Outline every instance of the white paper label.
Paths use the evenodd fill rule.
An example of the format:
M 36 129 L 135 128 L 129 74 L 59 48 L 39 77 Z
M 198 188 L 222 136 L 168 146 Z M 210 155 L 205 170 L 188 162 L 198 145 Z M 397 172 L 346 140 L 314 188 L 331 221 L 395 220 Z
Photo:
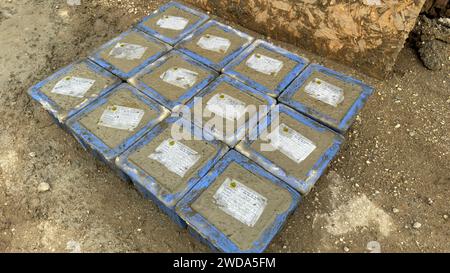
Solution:
M 188 89 L 192 87 L 193 87 L 196 82 L 198 77 L 198 73 L 183 68 L 179 68 L 173 67 L 175 68 L 171 68 L 165 72 L 159 77 L 165 82 L 183 89 Z
M 270 136 L 271 144 L 274 147 L 298 164 L 302 162 L 317 148 L 315 144 L 310 140 L 286 125 L 282 123 L 279 127 L 272 132 Z
M 88 79 L 75 77 L 66 77 L 62 79 L 56 84 L 51 92 L 54 93 L 62 95 L 70 96 L 79 98 L 83 98 L 86 92 L 92 87 L 95 82 L 95 80 Z
M 198 153 L 182 143 L 171 139 L 167 139 L 161 143 L 155 151 L 155 152 L 150 155 L 149 154 L 149 158 L 157 161 L 162 164 L 170 171 L 176 174 L 181 177 L 184 177 L 189 170 L 200 159 L 200 155 Z
M 205 35 L 200 38 L 197 44 L 200 47 L 206 50 L 207 50 L 219 53 L 226 53 L 228 50 L 231 44 L 230 40 L 220 37 L 212 35 Z
M 231 120 L 239 120 L 245 113 L 246 104 L 245 103 L 226 94 L 220 93 L 213 96 L 208 102 L 206 107 L 209 111 L 214 113 L 224 118 Z
M 191 167 L 193 167 L 201 157 L 198 153 L 189 147 L 181 143 L 171 139 L 168 139 L 163 142 L 156 148 L 155 152 L 150 155 L 149 158 L 157 161 L 162 164 L 170 171 L 176 174 L 181 177 L 184 177 Z
M 267 199 L 263 196 L 238 181 L 227 178 L 214 195 L 213 197 L 220 208 L 222 210 L 229 215 L 248 226 L 252 227 L 256 224 L 263 212 L 267 204 Z
M 305 92 L 310 96 L 334 107 L 336 107 L 343 102 L 344 98 L 344 93 L 343 89 L 331 84 L 317 78 L 316 78 L 308 84 L 305 88 Z
M 249 67 L 261 73 L 268 75 L 276 75 L 283 67 L 283 62 L 273 58 L 259 54 L 254 54 L 247 60 L 246 65 Z
M 117 129 L 133 131 L 138 126 L 142 119 L 144 115 L 144 110 L 120 106 L 114 105 L 116 106 L 108 106 L 106 110 L 103 113 L 98 124 L 101 126 Z
M 144 47 L 140 45 L 125 43 L 119 43 L 110 51 L 109 55 L 117 59 L 123 59 L 131 61 L 132 60 L 138 60 L 142 58 L 148 47 Z
M 157 25 L 161 28 L 179 31 L 185 29 L 189 22 L 189 20 L 181 17 L 167 15 L 162 18 L 161 18 L 157 21 Z

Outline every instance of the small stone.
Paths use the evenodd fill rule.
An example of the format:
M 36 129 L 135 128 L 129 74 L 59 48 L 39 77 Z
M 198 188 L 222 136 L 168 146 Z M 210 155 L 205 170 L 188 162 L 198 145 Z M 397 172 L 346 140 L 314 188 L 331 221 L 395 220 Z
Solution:
M 445 219 L 448 219 L 449 217 L 449 216 L 445 214 L 446 215 L 443 215 L 444 220 Z
M 381 253 L 381 244 L 377 241 L 370 241 L 372 242 L 368 242 L 366 249 L 370 251 L 370 253 Z
M 35 156 L 36 158 L 36 153 L 35 152 L 31 152 L 30 151 L 29 156 L 34 158 Z
M 422 226 L 422 224 L 418 222 L 416 222 L 413 224 L 413 228 L 416 229 L 420 229 Z
M 345 252 L 349 252 L 351 250 L 349 248 L 345 246 L 343 249 Z
M 81 253 L 81 246 L 79 242 L 72 240 L 71 240 L 67 242 L 66 247 L 67 250 L 71 252 L 69 253 Z
M 392 212 L 396 214 L 399 213 L 399 209 L 395 208 L 394 209 L 393 207 Z
M 46 192 L 50 190 L 50 185 L 47 183 L 45 182 L 43 182 L 39 184 L 38 187 L 38 192 Z
M 395 129 L 397 129 L 401 127 L 400 123 L 399 125 L 398 123 L 395 127 Z
M 435 202 L 430 198 L 429 197 L 427 201 L 429 205 L 431 205 Z

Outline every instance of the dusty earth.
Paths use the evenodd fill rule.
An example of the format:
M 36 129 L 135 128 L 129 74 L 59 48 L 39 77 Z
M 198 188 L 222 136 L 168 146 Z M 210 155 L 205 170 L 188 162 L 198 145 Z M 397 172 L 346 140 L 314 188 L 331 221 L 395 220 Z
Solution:
M 114 173 L 83 151 L 74 140 L 53 124 L 49 116 L 26 95 L 27 88 L 63 66 L 84 56 L 98 46 L 131 26 L 134 22 L 159 5 L 163 1 L 135 0 L 133 4 L 102 0 L 84 1 L 82 6 L 75 7 L 67 6 L 66 1 L 46 0 L 1 0 L 0 8 L 0 252 L 200 252 L 209 250 L 174 224 L 150 202 L 143 199 L 133 187 L 119 180 Z M 316 187 L 290 219 L 286 227 L 269 247 L 270 252 L 366 252 L 375 251 L 390 252 L 450 252 L 450 246 L 450 110 L 450 72 L 448 67 L 436 72 L 429 71 L 421 63 L 412 49 L 406 48 L 402 51 L 392 77 L 382 81 L 371 79 L 331 62 L 301 51 L 311 59 L 356 76 L 375 86 L 376 92 L 346 137 L 346 143 L 338 156 Z M 44 182 L 50 185 L 49 191 L 43 191 L 38 185 Z

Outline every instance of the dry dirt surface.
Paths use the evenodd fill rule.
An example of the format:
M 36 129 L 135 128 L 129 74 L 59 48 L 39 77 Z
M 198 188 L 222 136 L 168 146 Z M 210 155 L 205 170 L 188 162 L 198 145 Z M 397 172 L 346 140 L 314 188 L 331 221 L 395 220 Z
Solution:
M 128 28 L 137 20 L 160 5 L 161 1 L 138 0 L 132 1 L 85 0 L 81 6 L 67 6 L 66 1 L 46 0 L 2 0 L 0 6 L 0 252 L 202 252 L 208 249 L 174 224 L 149 201 L 143 199 L 132 186 L 123 182 L 110 170 L 81 149 L 75 141 L 55 125 L 47 114 L 27 96 L 26 92 L 29 87 L 58 69 L 84 56 L 100 45 Z M 450 252 L 450 247 L 450 133 L 450 76 L 448 67 L 434 73 L 423 67 L 413 50 L 407 48 L 402 51 L 392 78 L 381 81 L 367 78 L 349 69 L 307 53 L 301 52 L 313 60 L 362 79 L 375 87 L 376 91 L 346 137 L 346 143 L 326 174 L 320 179 L 318 185 L 291 217 L 285 228 L 269 247 L 271 252 Z

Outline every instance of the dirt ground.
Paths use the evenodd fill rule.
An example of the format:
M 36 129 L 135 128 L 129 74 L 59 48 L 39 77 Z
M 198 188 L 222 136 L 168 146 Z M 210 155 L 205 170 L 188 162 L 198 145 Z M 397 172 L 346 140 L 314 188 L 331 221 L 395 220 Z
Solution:
M 174 224 L 150 202 L 143 199 L 133 187 L 123 182 L 111 171 L 85 152 L 73 139 L 52 123 L 50 117 L 26 95 L 26 89 L 58 69 L 84 56 L 103 43 L 126 29 L 163 1 L 135 0 L 133 6 L 118 0 L 110 1 L 102 0 L 84 1 L 81 7 L 69 7 L 65 1 L 1 0 L 0 6 L 0 252 L 202 252 L 208 249 Z M 418 59 L 414 50 L 406 47 L 401 53 L 392 77 L 382 81 L 365 77 L 350 69 L 301 51 L 311 59 L 353 75 L 375 86 L 376 91 L 346 137 L 346 144 L 316 187 L 290 219 L 285 228 L 270 246 L 269 252 L 363 252 L 376 251 L 379 245 L 382 252 L 450 252 L 450 133 L 450 72 L 448 68 L 435 72 L 428 71 Z M 51 186 L 50 191 L 38 192 L 38 186 L 43 181 Z

